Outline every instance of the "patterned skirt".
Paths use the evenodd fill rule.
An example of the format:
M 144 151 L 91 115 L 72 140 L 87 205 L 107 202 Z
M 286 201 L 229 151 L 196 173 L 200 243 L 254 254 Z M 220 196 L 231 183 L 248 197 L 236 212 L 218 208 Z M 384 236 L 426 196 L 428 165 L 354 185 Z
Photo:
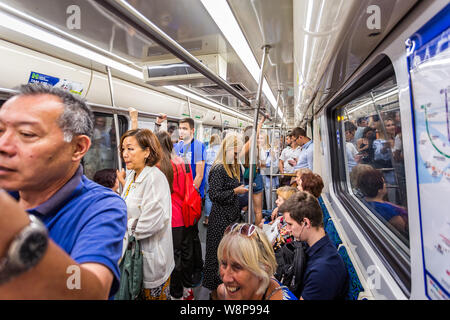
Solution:
M 147 289 L 143 288 L 140 295 L 138 300 L 170 300 L 170 276 L 167 281 L 160 286 L 159 287 Z

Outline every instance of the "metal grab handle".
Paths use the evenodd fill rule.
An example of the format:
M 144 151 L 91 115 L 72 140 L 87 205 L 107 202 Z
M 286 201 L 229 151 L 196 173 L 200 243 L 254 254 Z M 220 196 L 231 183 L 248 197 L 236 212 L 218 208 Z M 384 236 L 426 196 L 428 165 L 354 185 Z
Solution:
M 261 66 L 260 74 L 256 99 L 256 108 L 254 118 L 254 125 L 252 129 L 252 134 L 250 142 L 250 147 L 249 180 L 248 213 L 248 223 L 252 224 L 252 216 L 254 215 L 253 208 L 253 183 L 254 177 L 253 173 L 255 162 L 256 143 L 257 143 L 256 139 L 258 122 L 258 117 L 260 110 L 261 104 L 261 100 L 262 88 L 264 77 L 264 71 L 268 54 L 271 47 L 267 45 L 263 47 L 264 51 L 262 59 Z

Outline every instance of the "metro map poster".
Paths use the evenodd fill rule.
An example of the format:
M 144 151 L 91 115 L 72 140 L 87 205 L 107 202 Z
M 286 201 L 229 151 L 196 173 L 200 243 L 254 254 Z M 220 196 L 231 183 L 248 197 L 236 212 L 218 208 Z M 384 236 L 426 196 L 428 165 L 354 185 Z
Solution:
M 426 295 L 430 299 L 450 299 L 450 283 L 450 48 L 449 44 L 450 28 L 450 5 L 448 5 L 422 28 L 407 41 L 407 55 L 410 77 L 411 97 L 414 115 L 416 158 L 420 212 L 423 259 Z

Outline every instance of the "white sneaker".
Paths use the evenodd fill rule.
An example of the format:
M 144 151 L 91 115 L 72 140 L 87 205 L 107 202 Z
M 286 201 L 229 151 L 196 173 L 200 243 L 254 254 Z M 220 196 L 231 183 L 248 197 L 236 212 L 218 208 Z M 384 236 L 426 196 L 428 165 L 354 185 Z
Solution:
M 191 288 L 184 288 L 183 291 L 183 295 L 182 300 L 195 300 L 194 297 L 193 289 Z

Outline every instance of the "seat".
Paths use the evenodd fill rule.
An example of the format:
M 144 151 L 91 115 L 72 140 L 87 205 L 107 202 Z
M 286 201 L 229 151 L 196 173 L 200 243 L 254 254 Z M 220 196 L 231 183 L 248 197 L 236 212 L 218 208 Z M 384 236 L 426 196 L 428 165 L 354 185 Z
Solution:
M 326 223 L 330 217 L 330 215 L 321 196 L 319 196 L 318 200 L 322 210 L 323 216 L 324 227 L 326 224 Z
M 337 231 L 331 218 L 329 218 L 325 225 L 324 229 L 330 238 L 335 245 L 337 249 L 341 243 L 342 245 L 342 241 Z
M 349 278 L 349 287 L 348 292 L 346 298 L 346 300 L 357 300 L 359 296 L 360 292 L 364 291 L 364 289 L 359 279 L 355 269 L 348 254 L 346 247 L 343 245 L 341 245 L 338 250 L 338 252 L 342 258 L 348 272 Z

